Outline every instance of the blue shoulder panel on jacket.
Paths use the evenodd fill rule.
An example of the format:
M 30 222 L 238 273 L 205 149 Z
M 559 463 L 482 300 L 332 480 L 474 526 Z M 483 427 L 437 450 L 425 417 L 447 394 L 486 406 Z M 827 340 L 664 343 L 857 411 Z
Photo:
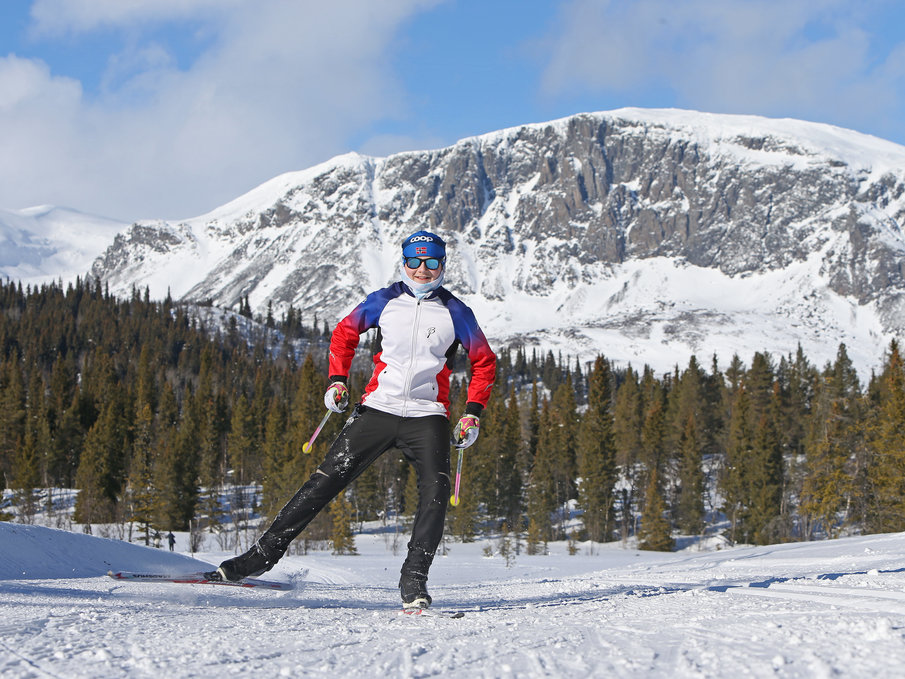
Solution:
M 449 310 L 454 326 L 456 336 L 469 353 L 475 342 L 487 342 L 471 309 L 446 289 L 442 287 L 438 292 L 438 297 Z
M 404 293 L 404 287 L 400 281 L 392 285 L 369 294 L 365 300 L 351 313 L 352 319 L 360 333 L 377 326 L 381 315 L 388 302 Z

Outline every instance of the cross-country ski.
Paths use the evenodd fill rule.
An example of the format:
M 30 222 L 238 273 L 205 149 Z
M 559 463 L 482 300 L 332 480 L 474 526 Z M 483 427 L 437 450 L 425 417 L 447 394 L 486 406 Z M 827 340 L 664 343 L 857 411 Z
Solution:
M 214 585 L 247 588 L 259 588 L 277 590 L 291 590 L 295 587 L 290 583 L 252 578 L 246 578 L 233 582 L 217 577 L 216 572 L 199 572 L 179 574 L 167 574 L 139 573 L 119 571 L 109 571 L 108 576 L 114 580 L 145 583 L 164 583 Z
M 440 617 L 456 619 L 461 618 L 465 616 L 465 612 L 461 611 L 428 608 L 422 609 L 423 608 L 411 609 L 403 608 L 401 612 L 404 615 L 415 617 Z

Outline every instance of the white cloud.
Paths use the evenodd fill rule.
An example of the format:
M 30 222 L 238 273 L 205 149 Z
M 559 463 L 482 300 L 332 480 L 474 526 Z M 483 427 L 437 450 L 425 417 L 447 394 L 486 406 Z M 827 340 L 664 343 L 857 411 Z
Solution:
M 670 93 L 678 106 L 714 111 L 788 115 L 864 128 L 891 109 L 902 116 L 901 73 L 897 83 L 893 63 L 901 63 L 900 47 L 878 63 L 871 51 L 871 36 L 859 25 L 868 9 L 879 9 L 882 2 L 850 3 L 839 0 L 684 0 L 638 0 L 630 3 L 604 0 L 575 0 L 563 6 L 558 24 L 547 38 L 549 59 L 542 76 L 542 90 L 549 98 L 577 92 L 618 93 L 632 106 L 633 97 L 658 90 Z
M 10 56 L 0 58 L 0 191 L 6 204 L 16 207 L 25 206 L 19 198 L 28 195 L 30 202 L 41 203 L 37 199 L 43 187 L 60 183 L 76 188 L 84 176 L 65 160 L 80 153 L 82 149 L 77 140 L 77 130 L 84 121 L 82 91 L 78 82 L 71 79 L 52 76 L 48 67 L 42 62 Z
M 30 14 L 33 21 L 32 31 L 39 35 L 53 35 L 80 34 L 102 29 L 111 29 L 131 27 L 152 22 L 161 22 L 194 18 L 204 18 L 208 20 L 218 13 L 229 13 L 244 0 L 34 0 Z
M 349 149 L 348 139 L 377 120 L 402 116 L 406 97 L 390 68 L 393 41 L 401 23 L 434 0 L 382 3 L 360 0 L 331 4 L 311 1 L 273 2 L 182 0 L 36 0 L 33 6 L 34 35 L 68 35 L 68 40 L 92 40 L 94 30 L 124 29 L 132 36 L 121 53 L 111 55 L 100 94 L 86 95 L 75 80 L 54 76 L 42 62 L 11 56 L 0 60 L 0 165 L 0 206 L 15 208 L 49 202 L 125 219 L 191 217 L 225 202 L 281 172 L 303 168 Z M 198 20 L 209 33 L 208 48 L 190 64 L 183 64 L 163 45 L 140 39 L 142 23 L 175 19 Z

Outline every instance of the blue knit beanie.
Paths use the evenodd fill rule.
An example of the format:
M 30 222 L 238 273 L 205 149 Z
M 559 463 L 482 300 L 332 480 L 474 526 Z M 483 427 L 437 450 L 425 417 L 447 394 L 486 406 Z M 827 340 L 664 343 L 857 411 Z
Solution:
M 445 243 L 440 237 L 427 231 L 422 230 L 413 234 L 404 240 L 402 246 L 402 253 L 403 257 L 433 257 L 442 260 L 446 257 Z

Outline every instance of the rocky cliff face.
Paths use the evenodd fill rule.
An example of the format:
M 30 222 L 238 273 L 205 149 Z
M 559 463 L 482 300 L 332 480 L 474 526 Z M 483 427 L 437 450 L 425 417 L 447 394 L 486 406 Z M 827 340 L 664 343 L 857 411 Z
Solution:
M 258 312 L 271 304 L 276 313 L 291 304 L 307 315 L 335 321 L 367 292 L 398 277 L 398 243 L 420 227 L 439 232 L 449 243 L 448 287 L 493 317 L 484 324 L 500 343 L 576 338 L 575 353 L 589 353 L 607 342 L 593 328 L 640 340 L 678 343 L 687 351 L 733 350 L 707 328 L 714 324 L 728 332 L 740 310 L 774 315 L 768 323 L 791 322 L 781 347 L 753 344 L 758 349 L 784 351 L 796 337 L 831 343 L 833 353 L 839 341 L 860 342 L 856 325 L 867 325 L 876 346 L 905 329 L 905 147 L 823 125 L 740 116 L 721 116 L 679 111 L 625 110 L 576 116 L 544 124 L 527 125 L 461 141 L 450 148 L 373 159 L 350 154 L 302 172 L 283 175 L 210 214 L 180 223 L 140 223 L 121 235 L 91 269 L 115 291 L 128 293 L 132 285 L 151 286 L 151 293 L 233 307 L 246 295 Z M 740 296 L 763 302 L 734 307 Z M 720 287 L 737 298 L 721 303 Z

